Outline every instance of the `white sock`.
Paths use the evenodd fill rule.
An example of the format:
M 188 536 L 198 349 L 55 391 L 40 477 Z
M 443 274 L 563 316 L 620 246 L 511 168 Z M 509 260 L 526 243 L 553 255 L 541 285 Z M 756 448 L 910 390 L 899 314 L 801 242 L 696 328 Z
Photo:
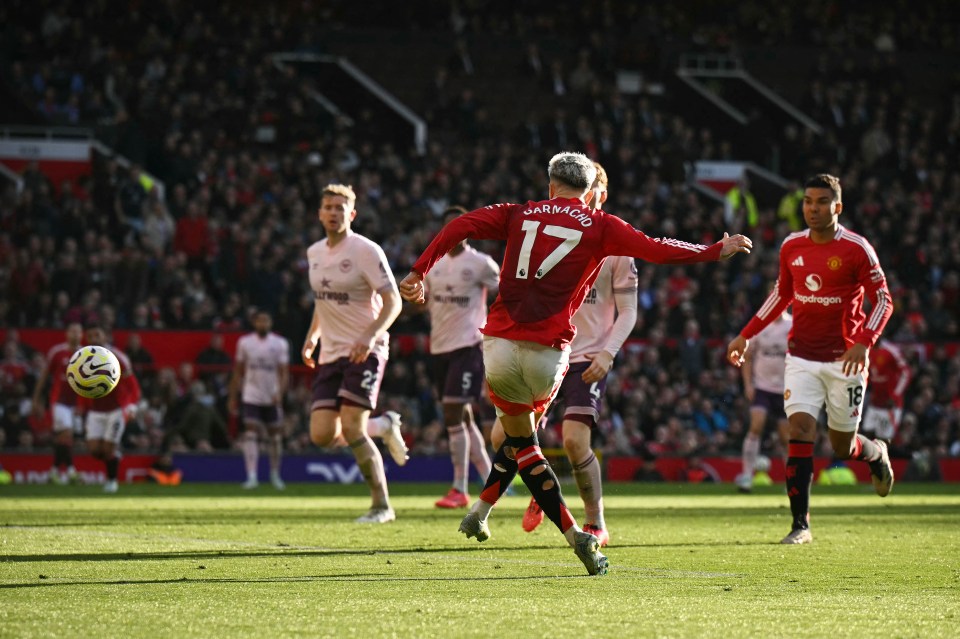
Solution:
M 364 436 L 349 444 L 355 456 L 358 465 L 370 489 L 374 508 L 384 508 L 389 507 L 389 501 L 388 492 L 382 457 L 377 447 L 368 436 Z
M 480 499 L 478 499 L 471 509 L 471 512 L 477 515 L 481 521 L 486 521 L 494 505 L 486 502 Z
M 468 466 L 468 462 L 470 454 L 470 443 L 468 440 L 463 423 L 447 427 L 449 443 L 449 449 L 454 472 L 453 483 L 453 488 L 465 494 L 467 493 L 468 474 L 469 470 Z
M 244 432 L 244 434 L 241 446 L 243 453 L 248 480 L 249 479 L 257 480 L 257 466 L 259 454 L 258 443 L 258 438 L 257 434 L 251 431 Z
M 565 537 L 571 547 L 575 547 L 575 537 L 576 533 L 582 532 L 581 528 L 575 523 L 569 528 L 563 532 L 564 537 Z
M 475 422 L 471 421 L 467 426 L 467 433 L 469 440 L 469 454 L 470 460 L 477 472 L 483 482 L 488 477 L 491 471 L 491 462 L 481 430 Z
M 744 440 L 742 450 L 742 455 L 743 473 L 745 477 L 751 477 L 753 476 L 756 459 L 759 453 L 761 441 L 759 436 L 752 433 L 748 433 Z

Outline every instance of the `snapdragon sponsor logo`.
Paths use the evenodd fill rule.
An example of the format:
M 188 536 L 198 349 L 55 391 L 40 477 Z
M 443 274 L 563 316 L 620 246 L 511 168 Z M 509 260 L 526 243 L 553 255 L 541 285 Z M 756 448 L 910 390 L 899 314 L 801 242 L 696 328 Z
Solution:
M 545 204 L 524 211 L 524 215 L 541 214 L 563 214 L 571 216 L 579 222 L 584 227 L 588 227 L 592 226 L 592 220 L 589 214 L 583 210 L 575 207 Z
M 829 306 L 842 303 L 841 297 L 837 296 L 826 296 L 804 295 L 795 295 L 795 300 L 805 304 L 819 304 L 825 306 Z

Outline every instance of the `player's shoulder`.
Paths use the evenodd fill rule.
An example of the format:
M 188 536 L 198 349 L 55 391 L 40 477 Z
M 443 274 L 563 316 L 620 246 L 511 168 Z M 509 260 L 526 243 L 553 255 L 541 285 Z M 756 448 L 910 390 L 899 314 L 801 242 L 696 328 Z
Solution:
M 108 347 L 110 351 L 114 353 L 114 354 L 120 362 L 123 369 L 132 371 L 131 362 L 125 352 L 112 345 Z
M 64 354 L 72 354 L 72 350 L 67 342 L 62 342 L 52 346 L 47 352 L 47 358 L 51 359 L 55 358 Z
M 322 239 L 310 245 L 307 249 L 307 254 L 308 258 L 318 255 L 328 249 L 327 239 Z
M 384 253 L 379 244 L 367 237 L 356 233 L 352 233 L 344 240 L 348 242 L 347 246 L 351 252 L 355 252 L 380 255 Z
M 806 243 L 803 241 L 809 239 L 809 229 L 806 230 L 794 232 L 787 235 L 780 246 L 783 248 L 799 246 Z
M 871 264 L 877 264 L 879 261 L 875 250 L 866 237 L 861 235 L 841 226 L 838 233 L 838 240 L 849 250 L 854 253 L 862 253 L 867 257 Z
M 285 346 L 289 343 L 287 339 L 283 336 L 274 332 L 270 332 L 270 338 L 276 343 Z

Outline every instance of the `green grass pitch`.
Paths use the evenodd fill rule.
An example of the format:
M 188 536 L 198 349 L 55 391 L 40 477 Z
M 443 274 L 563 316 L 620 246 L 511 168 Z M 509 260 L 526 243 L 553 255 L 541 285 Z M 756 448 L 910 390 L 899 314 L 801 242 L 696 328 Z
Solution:
M 960 490 L 957 486 L 899 484 L 886 500 L 874 496 L 869 486 L 813 488 L 813 545 L 789 547 L 776 544 L 789 528 L 789 510 L 780 485 L 749 495 L 734 494 L 732 486 L 606 485 L 605 505 L 613 543 L 606 551 L 612 565 L 608 576 L 590 578 L 549 520 L 531 535 L 520 528 L 525 496 L 506 497 L 491 516 L 492 538 L 481 545 L 456 533 L 462 513 L 436 510 L 432 502 L 446 490 L 440 485 L 393 485 L 397 522 L 379 527 L 352 523 L 369 505 L 365 486 L 295 485 L 280 495 L 267 486 L 248 493 L 233 485 L 123 486 L 117 495 L 102 495 L 96 487 L 0 486 L 0 637 L 507 637 L 577 637 L 960 637 Z M 564 488 L 576 516 L 583 513 L 574 487 Z

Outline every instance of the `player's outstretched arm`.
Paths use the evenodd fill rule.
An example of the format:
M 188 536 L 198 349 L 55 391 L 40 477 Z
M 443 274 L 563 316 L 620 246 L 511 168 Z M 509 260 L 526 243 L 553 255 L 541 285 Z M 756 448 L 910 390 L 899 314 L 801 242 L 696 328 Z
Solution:
M 727 350 L 727 358 L 730 363 L 739 368 L 743 364 L 745 355 L 749 346 L 749 341 L 740 334 L 729 343 Z

